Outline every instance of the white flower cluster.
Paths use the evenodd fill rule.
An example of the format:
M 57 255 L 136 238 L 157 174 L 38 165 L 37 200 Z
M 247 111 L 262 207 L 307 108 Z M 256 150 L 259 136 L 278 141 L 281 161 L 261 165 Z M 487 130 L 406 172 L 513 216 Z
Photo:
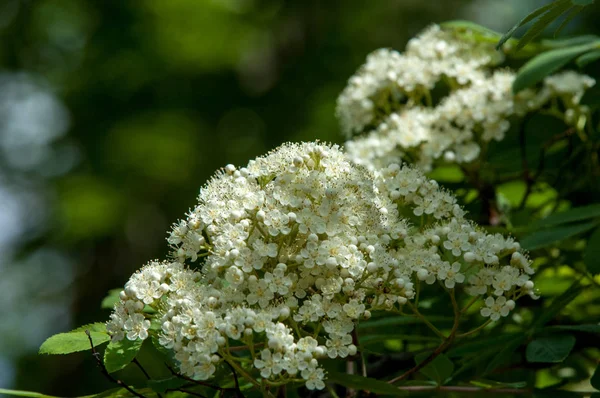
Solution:
M 175 225 L 168 239 L 173 248 L 174 263 L 152 262 L 130 278 L 107 327 L 114 339 L 144 339 L 155 332 L 160 345 L 174 352 L 182 374 L 201 380 L 209 378 L 223 359 L 232 363 L 241 359 L 232 350 L 245 352 L 256 372 L 268 383 L 304 382 L 308 389 L 324 389 L 325 373 L 319 362 L 320 358 L 343 358 L 357 354 L 352 334 L 357 322 L 368 318 L 376 310 L 399 311 L 415 296 L 415 284 L 439 282 L 442 289 L 462 288 L 468 295 L 485 297 L 485 307 L 480 314 L 494 320 L 506 315 L 520 296 L 533 293 L 530 263 L 513 240 L 485 233 L 466 220 L 454 197 L 414 168 L 392 165 L 375 174 L 348 161 L 338 147 L 317 143 L 287 144 L 266 156 L 252 161 L 244 168 L 226 167 L 201 190 L 198 206 L 184 220 Z M 200 271 L 193 271 L 182 264 L 203 260 Z M 155 309 L 155 315 L 143 311 L 145 304 Z M 157 320 L 159 326 L 152 330 L 149 318 Z
M 584 92 L 596 83 L 593 78 L 573 72 L 565 72 L 546 78 L 540 90 L 527 89 L 514 96 L 511 89 L 516 75 L 508 70 L 491 70 L 501 59 L 491 43 L 479 43 L 433 26 L 409 42 L 405 54 L 383 48 L 367 56 L 367 61 L 349 81 L 347 86 L 338 99 L 337 114 L 343 132 L 349 140 L 346 145 L 349 158 L 374 170 L 402 160 L 417 164 L 424 170 L 429 170 L 435 160 L 442 159 L 448 162 L 468 163 L 476 159 L 485 145 L 492 140 L 501 141 L 511 125 L 510 120 L 521 118 L 529 112 L 549 106 L 568 124 L 575 125 L 581 114 L 587 112 L 587 108 L 578 104 Z M 449 91 L 435 106 L 431 98 L 442 89 Z M 559 107 L 553 99 L 561 100 Z

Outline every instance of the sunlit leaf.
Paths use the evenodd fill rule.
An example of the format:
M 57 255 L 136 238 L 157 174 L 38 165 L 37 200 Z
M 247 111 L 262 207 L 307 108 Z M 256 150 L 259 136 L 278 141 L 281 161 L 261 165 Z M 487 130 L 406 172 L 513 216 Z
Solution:
M 575 344 L 576 340 L 574 336 L 567 334 L 562 335 L 555 335 L 537 338 L 529 343 L 526 349 L 526 357 L 528 362 L 534 362 L 553 363 L 562 362 L 568 356 Z
M 106 331 L 105 323 L 97 323 L 96 324 L 86 325 L 70 332 L 57 334 L 47 339 L 41 346 L 39 350 L 39 354 L 51 354 L 55 355 L 60 354 L 67 354 L 91 349 L 91 344 L 85 330 L 89 330 L 94 346 L 97 346 L 105 343 L 109 341 L 110 337 Z

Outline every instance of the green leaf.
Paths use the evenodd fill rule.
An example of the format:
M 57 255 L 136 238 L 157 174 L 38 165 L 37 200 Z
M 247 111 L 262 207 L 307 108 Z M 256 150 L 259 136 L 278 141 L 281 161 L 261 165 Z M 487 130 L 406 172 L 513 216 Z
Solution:
M 526 349 L 526 358 L 528 362 L 558 363 L 566 359 L 574 346 L 576 341 L 575 337 L 569 334 L 563 335 L 555 335 L 537 338 L 529 343 Z
M 434 381 L 439 385 L 443 385 L 448 378 L 451 377 L 454 370 L 454 364 L 446 355 L 440 354 L 420 370 L 420 372 Z M 428 358 L 431 353 L 426 352 L 420 354 L 415 357 L 415 362 L 418 364 Z
M 585 6 L 593 4 L 596 1 L 594 0 L 571 0 L 572 4 L 581 6 Z
M 330 371 L 327 375 L 327 380 L 343 386 L 357 390 L 364 391 L 369 391 L 372 393 L 377 394 L 397 396 L 408 396 L 407 392 L 400 390 L 392 385 L 380 380 L 354 375 Z
M 126 338 L 117 342 L 111 342 L 106 348 L 104 356 L 104 364 L 108 372 L 109 373 L 113 373 L 126 367 L 136 356 L 142 346 L 143 340 L 139 340 L 131 341 Z
M 106 326 L 102 323 L 95 323 L 97 324 L 86 325 L 74 330 L 70 332 L 57 334 L 47 339 L 41 346 L 39 350 L 39 354 L 46 354 L 59 355 L 88 350 L 92 349 L 85 330 L 90 330 L 90 335 L 95 347 L 110 341 L 110 337 L 106 331 Z
M 593 387 L 597 390 L 600 390 L 600 363 L 596 368 L 591 378 L 590 382 Z
M 555 29 L 554 36 L 556 37 L 564 28 L 565 27 L 583 10 L 584 6 L 577 6 L 579 5 L 572 7 L 567 16 L 556 30 Z
M 534 85 L 539 82 L 545 77 L 558 70 L 567 64 L 575 58 L 591 50 L 598 48 L 600 43 L 596 42 L 585 44 L 572 47 L 562 48 L 545 52 L 535 57 L 525 64 L 518 72 L 513 85 L 513 93 L 517 93 L 522 90 Z
M 507 343 L 503 347 L 491 360 L 488 364 L 483 374 L 488 374 L 492 372 L 499 367 L 509 362 L 513 356 L 517 349 L 524 341 L 526 337 L 524 334 Z
M 569 38 L 551 39 L 542 39 L 540 42 L 543 48 L 552 49 L 567 47 L 570 47 L 583 44 L 587 44 L 591 42 L 596 41 L 600 38 L 598 35 L 583 35 Z
M 580 234 L 589 230 L 597 226 L 599 222 L 588 222 L 548 229 L 543 229 L 528 235 L 521 239 L 520 243 L 523 248 L 527 250 L 533 250 L 549 246 L 555 243 Z
M 122 290 L 123 289 L 111 289 L 108 293 L 108 295 L 102 300 L 101 304 L 101 308 L 104 309 L 113 309 L 115 304 L 120 301 L 120 299 L 119 295 Z
M 549 8 L 546 13 L 540 16 L 538 20 L 534 22 L 533 26 L 527 31 L 519 41 L 516 50 L 520 49 L 537 37 L 554 21 L 573 6 L 572 5 L 569 0 L 558 0 L 550 4 L 554 7 Z
M 38 398 L 60 398 L 58 397 L 52 396 L 34 392 L 19 390 L 13 390 L 0 388 L 0 394 L 4 395 L 17 396 L 25 397 Z
M 136 397 L 132 393 L 128 391 L 124 388 L 115 388 L 97 394 L 83 397 L 79 398 L 123 398 Z M 136 388 L 135 391 L 141 395 L 145 397 L 156 397 L 159 396 L 150 389 L 146 388 L 140 389 Z
M 158 393 L 164 393 L 168 390 L 176 389 L 190 382 L 179 377 L 174 376 L 166 379 L 156 380 L 148 380 L 147 384 L 149 388 Z
M 579 68 L 583 68 L 589 64 L 596 61 L 596 60 L 600 59 L 600 50 L 595 50 L 584 54 L 578 57 L 575 62 Z
M 591 333 L 596 333 L 600 334 L 600 324 L 583 324 L 579 325 L 562 325 L 552 326 L 547 329 L 551 329 L 560 330 L 571 331 L 577 331 Z
M 562 224 L 595 218 L 600 218 L 600 204 L 594 204 L 592 205 L 578 207 L 559 213 L 555 213 L 545 218 L 535 222 L 532 226 L 534 228 L 544 227 Z
M 500 49 L 505 42 L 511 37 L 518 28 L 526 24 L 549 10 L 555 6 L 554 3 L 550 3 L 539 8 L 533 11 L 512 27 L 502 36 L 497 45 L 495 49 Z
M 540 316 L 536 318 L 532 325 L 532 329 L 538 328 L 544 325 L 549 321 L 571 302 L 573 300 L 585 289 L 578 281 L 576 281 L 564 292 L 559 296 L 554 299 L 548 308 L 543 309 Z
M 513 340 L 521 335 L 520 333 L 508 333 L 506 334 L 496 334 L 492 336 L 484 338 L 477 338 L 467 343 L 451 349 L 446 353 L 450 357 L 458 357 L 474 353 L 479 353 L 490 350 L 494 350 Z
M 595 275 L 600 273 L 600 228 L 597 228 L 591 235 L 587 242 L 583 258 L 586 265 L 587 269 L 591 274 Z

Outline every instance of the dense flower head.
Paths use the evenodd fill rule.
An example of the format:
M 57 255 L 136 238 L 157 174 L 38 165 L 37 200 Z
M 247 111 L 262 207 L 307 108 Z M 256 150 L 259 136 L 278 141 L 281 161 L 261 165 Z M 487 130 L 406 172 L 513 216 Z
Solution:
M 336 111 L 342 131 L 349 140 L 346 145 L 349 156 L 353 161 L 373 169 L 404 161 L 413 163 L 428 171 L 435 161 L 466 163 L 474 161 L 489 142 L 502 140 L 512 124 L 518 123 L 527 113 L 548 107 L 568 125 L 576 125 L 580 116 L 590 111 L 579 103 L 584 91 L 596 84 L 593 78 L 571 71 L 563 72 L 546 78 L 540 89 L 527 89 L 513 95 L 512 88 L 516 73 L 506 69 L 494 69 L 502 60 L 501 53 L 495 51 L 493 43 L 476 41 L 434 25 L 410 40 L 404 53 L 388 49 L 377 50 L 368 56 L 366 62 L 348 82 L 347 86 L 338 98 Z M 432 98 L 445 90 L 447 94 L 437 101 Z
M 221 170 L 201 191 L 197 206 L 181 221 L 174 225 L 168 240 L 173 249 L 171 262 L 151 262 L 130 278 L 107 327 L 114 339 L 144 339 L 154 332 L 163 347 L 173 351 L 181 373 L 199 380 L 210 378 L 221 361 L 230 359 L 230 349 L 242 347 L 247 351 L 256 373 L 270 383 L 302 382 L 310 389 L 323 389 L 326 375 L 320 364 L 321 358 L 345 358 L 358 353 L 352 333 L 357 323 L 370 317 L 373 311 L 400 311 L 415 296 L 416 284 L 438 284 L 444 289 L 462 289 L 466 294 L 484 299 L 483 316 L 494 320 L 507 315 L 519 297 L 526 294 L 534 296 L 530 262 L 513 239 L 488 234 L 464 218 L 464 212 L 454 197 L 417 169 L 394 164 L 375 172 L 351 163 L 338 146 L 318 143 L 286 144 L 240 169 L 230 165 Z M 152 329 L 149 318 L 157 320 L 159 326 Z M 147 305 L 157 312 L 151 315 L 145 311 Z

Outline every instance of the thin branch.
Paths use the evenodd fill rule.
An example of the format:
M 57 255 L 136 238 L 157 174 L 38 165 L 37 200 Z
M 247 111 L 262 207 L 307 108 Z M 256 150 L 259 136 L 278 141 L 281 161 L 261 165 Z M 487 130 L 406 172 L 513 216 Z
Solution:
M 92 354 L 96 361 L 97 365 L 100 369 L 103 375 L 110 381 L 122 387 L 135 396 L 139 398 L 146 398 L 144 395 L 140 394 L 133 389 L 128 386 L 127 384 L 122 381 L 111 376 L 107 370 L 99 354 L 95 348 L 91 335 L 89 330 L 84 330 L 87 336 L 90 343 Z
M 461 313 L 455 298 L 454 291 L 452 288 L 450 291 L 450 295 L 454 312 L 454 323 L 448 337 L 426 358 L 421 362 L 401 375 L 388 381 L 389 384 L 391 384 L 404 380 L 430 363 L 438 356 L 446 350 L 453 342 L 456 336 L 460 320 Z

